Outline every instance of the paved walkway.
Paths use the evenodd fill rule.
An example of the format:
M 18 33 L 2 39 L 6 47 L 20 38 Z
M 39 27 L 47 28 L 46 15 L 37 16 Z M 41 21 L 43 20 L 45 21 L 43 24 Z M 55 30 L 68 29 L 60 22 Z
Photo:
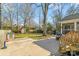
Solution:
M 7 49 L 0 49 L 0 55 L 5 56 L 45 56 L 50 55 L 50 52 L 44 49 L 37 45 L 33 43 L 35 41 L 31 39 L 26 39 L 20 40 L 16 39 L 18 40 L 11 41 L 7 43 L 8 47 Z

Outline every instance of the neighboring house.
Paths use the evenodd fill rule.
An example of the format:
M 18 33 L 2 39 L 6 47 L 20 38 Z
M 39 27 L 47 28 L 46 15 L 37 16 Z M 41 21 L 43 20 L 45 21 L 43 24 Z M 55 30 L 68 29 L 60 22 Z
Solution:
M 65 17 L 61 20 L 63 21 L 58 22 L 61 24 L 61 34 L 64 33 L 71 31 L 79 31 L 79 13 L 75 14 L 73 14 Z

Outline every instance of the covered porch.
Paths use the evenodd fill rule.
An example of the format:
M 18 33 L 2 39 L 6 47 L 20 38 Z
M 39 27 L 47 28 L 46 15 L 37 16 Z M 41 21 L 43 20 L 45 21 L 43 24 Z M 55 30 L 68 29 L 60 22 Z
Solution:
M 72 19 L 70 20 L 64 20 L 58 23 L 62 24 L 61 25 L 61 34 L 66 33 L 64 32 L 75 31 L 79 31 L 79 19 Z

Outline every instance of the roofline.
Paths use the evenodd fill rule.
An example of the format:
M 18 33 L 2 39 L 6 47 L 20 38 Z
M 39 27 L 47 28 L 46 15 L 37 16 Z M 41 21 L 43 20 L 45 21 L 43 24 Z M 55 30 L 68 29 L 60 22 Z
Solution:
M 73 19 L 71 20 L 66 20 L 58 22 L 59 23 L 70 23 L 79 22 L 79 19 Z
M 70 19 L 79 19 L 79 13 L 74 14 L 68 15 L 62 18 L 62 21 L 66 20 L 70 20 L 66 18 L 71 17 Z M 73 17 L 74 16 L 76 17 Z

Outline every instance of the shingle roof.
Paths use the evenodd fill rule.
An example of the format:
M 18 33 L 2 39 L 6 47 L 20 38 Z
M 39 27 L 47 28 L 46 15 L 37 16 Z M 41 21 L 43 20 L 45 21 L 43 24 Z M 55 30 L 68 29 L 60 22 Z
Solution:
M 66 20 L 78 19 L 79 19 L 79 13 L 75 14 L 73 14 L 65 17 L 61 20 L 63 21 Z

